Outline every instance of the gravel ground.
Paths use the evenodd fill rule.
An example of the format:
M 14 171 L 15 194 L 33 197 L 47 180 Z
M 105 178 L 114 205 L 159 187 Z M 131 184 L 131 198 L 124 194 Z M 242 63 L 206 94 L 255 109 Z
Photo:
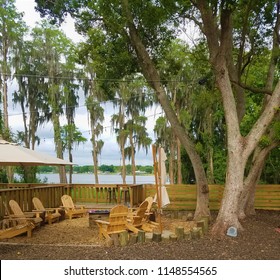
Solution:
M 163 241 L 159 243 L 153 242 L 149 242 L 122 247 L 118 246 L 106 247 L 104 243 L 98 239 L 98 233 L 97 229 L 89 228 L 88 218 L 81 218 L 70 220 L 66 220 L 50 225 L 43 226 L 33 231 L 33 235 L 31 239 L 24 236 L 20 236 L 7 240 L 0 241 L 0 260 L 7 260 L 99 260 L 103 259 L 112 260 L 125 259 L 125 260 L 148 259 L 160 260 L 163 259 L 175 260 L 186 259 L 195 260 L 199 259 L 204 260 L 216 260 L 243 259 L 252 260 L 256 259 L 263 260 L 280 260 L 280 233 L 275 230 L 280 226 L 280 212 L 276 211 L 265 211 L 261 210 L 253 217 L 247 218 L 243 225 L 245 230 L 235 238 L 227 237 L 221 240 L 213 239 L 207 233 L 203 238 L 196 240 L 168 241 Z M 163 217 L 163 228 L 173 231 L 175 226 L 180 226 L 189 227 L 190 223 Z

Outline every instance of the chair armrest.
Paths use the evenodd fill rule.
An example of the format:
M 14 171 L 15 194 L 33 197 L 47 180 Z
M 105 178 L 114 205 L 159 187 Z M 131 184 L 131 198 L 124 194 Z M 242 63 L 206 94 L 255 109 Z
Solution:
M 60 208 L 46 208 L 44 209 L 48 212 L 52 212 L 59 213 Z
M 94 221 L 98 224 L 109 225 L 109 222 L 108 221 L 100 220 L 96 220 Z
M 129 222 L 133 222 L 136 218 L 140 218 L 140 216 L 132 215 L 134 216 L 128 217 L 127 218 L 128 223 Z
M 86 206 L 84 205 L 75 205 L 75 208 L 80 209 L 85 209 Z
M 24 212 L 24 215 L 29 218 L 30 218 L 34 217 L 34 213 L 36 217 L 37 218 L 41 216 L 39 215 L 43 213 L 43 211 L 38 211 L 36 210 L 32 212 Z

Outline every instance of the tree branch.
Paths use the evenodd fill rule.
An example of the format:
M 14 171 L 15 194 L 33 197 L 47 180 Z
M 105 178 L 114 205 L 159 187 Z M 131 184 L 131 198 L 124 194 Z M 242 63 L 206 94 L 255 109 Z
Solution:
M 231 82 L 241 87 L 246 90 L 248 90 L 254 93 L 261 94 L 263 94 L 272 95 L 272 91 L 271 91 L 267 89 L 261 89 L 249 86 L 243 83 L 237 81 L 231 80 Z

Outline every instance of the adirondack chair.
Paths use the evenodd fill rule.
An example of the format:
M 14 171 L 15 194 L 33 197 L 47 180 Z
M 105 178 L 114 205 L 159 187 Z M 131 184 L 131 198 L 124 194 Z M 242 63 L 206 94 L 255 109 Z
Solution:
M 146 213 L 148 205 L 148 201 L 144 200 L 139 206 L 132 214 L 128 216 L 128 221 L 127 225 L 128 229 L 134 232 L 134 233 L 138 233 L 139 229 L 141 229 L 141 228 L 143 224 L 146 220 Z
M 16 220 L 18 224 L 25 224 L 27 220 L 28 221 L 32 222 L 36 227 L 39 227 L 41 224 L 43 220 L 40 216 L 41 215 L 43 215 L 43 212 L 38 211 L 36 212 L 23 212 L 18 203 L 14 200 L 10 200 L 9 203 L 9 205 L 11 209 L 13 214 L 10 215 L 10 219 Z
M 127 223 L 128 207 L 123 205 L 117 205 L 112 208 L 110 212 L 108 221 L 100 220 L 95 220 L 98 226 L 99 230 L 99 237 L 101 240 L 103 236 L 106 240 L 111 240 L 110 235 L 112 234 L 119 233 L 127 230 Z
M 26 218 L 24 223 L 13 226 L 3 229 L 0 230 L 0 240 L 14 237 L 22 234 L 27 233 L 27 237 L 29 237 L 29 239 L 32 235 L 32 231 L 35 227 L 35 226 L 32 222 L 28 221 L 27 222 Z
M 152 214 L 151 211 L 152 206 L 154 202 L 154 198 L 150 196 L 151 197 L 147 197 L 144 201 L 147 201 L 148 203 L 146 211 L 146 215 L 145 215 L 147 222 L 149 219 L 149 215 Z M 130 211 L 128 215 L 129 218 L 133 216 L 134 215 L 136 215 L 136 213 L 138 209 L 139 208 L 129 208 L 129 212 Z
M 87 213 L 87 209 L 85 209 L 85 206 L 81 205 L 74 205 L 72 198 L 68 195 L 63 195 L 61 198 L 62 203 L 64 208 L 66 217 L 67 217 L 70 219 L 74 218 L 75 217 L 84 217 Z
M 60 212 L 59 214 L 59 209 L 61 208 L 45 208 L 42 203 L 40 199 L 36 197 L 33 197 L 32 201 L 34 206 L 37 211 L 45 212 L 45 222 L 49 224 L 51 224 L 54 222 L 59 221 L 59 219 L 61 216 Z
M 14 237 L 18 235 L 20 235 L 24 233 L 27 233 L 27 237 L 31 237 L 32 235 L 32 231 L 35 227 L 35 225 L 24 217 L 21 218 L 11 214 L 6 203 L 4 202 L 3 202 L 5 209 L 5 214 L 4 218 L 1 222 L 0 236 L 0 240 Z
M 157 229 L 159 225 L 157 224 L 159 223 L 151 222 L 149 219 L 151 212 L 150 212 L 152 204 L 153 203 L 151 199 L 147 198 L 140 205 L 134 212 L 128 216 L 128 222 L 127 226 L 129 230 L 135 232 L 133 233 L 138 233 L 139 230 L 143 230 L 146 231 L 151 232 Z

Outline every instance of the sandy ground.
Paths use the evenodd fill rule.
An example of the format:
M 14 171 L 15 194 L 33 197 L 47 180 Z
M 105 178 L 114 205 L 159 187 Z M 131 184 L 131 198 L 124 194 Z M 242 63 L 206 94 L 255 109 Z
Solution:
M 97 227 L 89 228 L 89 221 L 88 217 L 62 221 L 50 225 L 46 225 L 34 230 L 32 238 L 28 238 L 24 235 L 0 242 L 0 257 L 2 260 L 7 259 L 24 259 L 28 260 L 37 259 L 144 259 L 254 259 L 280 259 L 280 233 L 276 230 L 280 225 L 280 213 L 276 211 L 258 211 L 256 216 L 247 219 L 244 223 L 244 232 L 239 232 L 237 237 L 227 237 L 222 240 L 213 239 L 208 232 L 203 238 L 195 240 L 163 241 L 159 243 L 153 242 L 139 243 L 122 247 L 118 246 L 106 247 L 104 242 L 98 238 L 98 231 Z M 164 230 L 174 231 L 176 226 L 184 227 L 186 231 L 193 225 L 192 222 L 163 216 L 162 221 Z

